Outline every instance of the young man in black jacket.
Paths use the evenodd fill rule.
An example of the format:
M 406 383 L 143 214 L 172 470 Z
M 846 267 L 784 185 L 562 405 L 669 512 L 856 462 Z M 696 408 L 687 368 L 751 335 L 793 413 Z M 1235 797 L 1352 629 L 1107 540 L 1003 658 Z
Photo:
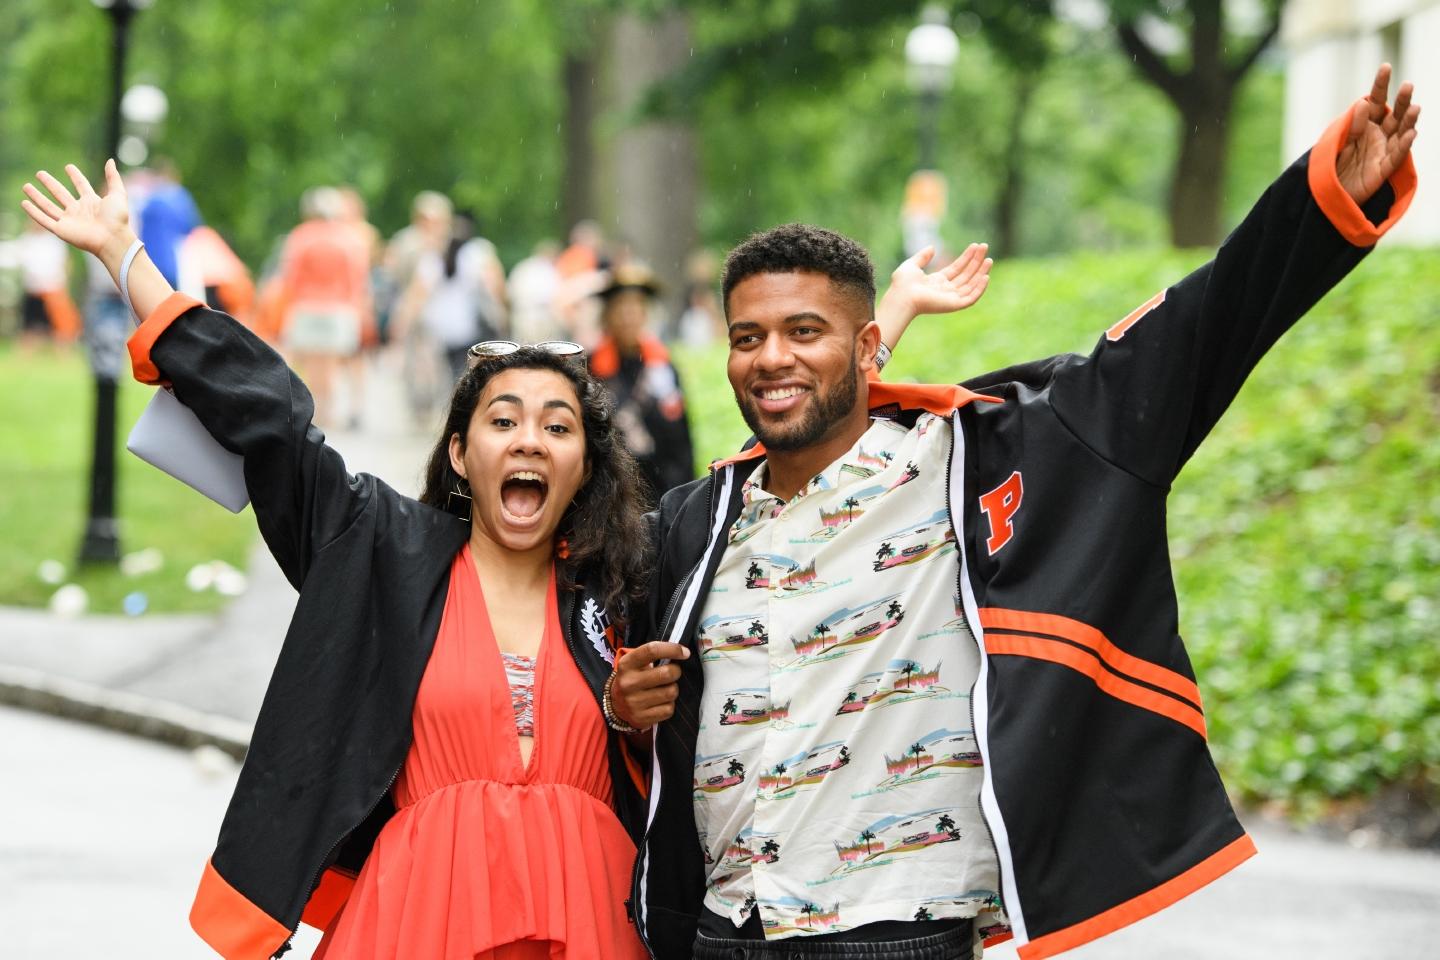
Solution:
M 1210 262 L 1109 327 L 1090 356 L 1058 356 L 941 388 L 868 382 L 883 361 L 869 260 L 858 245 L 828 231 L 790 225 L 751 238 L 730 254 L 724 282 L 732 388 L 758 443 L 663 499 L 656 521 L 659 549 L 647 644 L 620 658 L 613 680 L 613 724 L 655 729 L 649 811 L 633 882 L 634 918 L 657 958 L 862 956 L 916 959 L 970 957 L 973 941 L 1016 938 L 1023 960 L 1052 956 L 1158 911 L 1227 871 L 1255 852 L 1229 804 L 1207 748 L 1203 709 L 1181 638 L 1165 535 L 1165 494 L 1267 348 L 1361 259 L 1408 205 L 1416 180 L 1409 152 L 1418 115 L 1407 84 L 1387 110 L 1388 64 L 1364 97 L 1271 186 Z

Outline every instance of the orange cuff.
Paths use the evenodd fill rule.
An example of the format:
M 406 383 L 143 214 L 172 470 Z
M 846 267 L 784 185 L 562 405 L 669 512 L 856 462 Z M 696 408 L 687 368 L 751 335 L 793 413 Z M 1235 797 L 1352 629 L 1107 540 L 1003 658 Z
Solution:
M 174 292 L 161 303 L 134 332 L 127 343 L 131 358 L 133 375 L 138 382 L 155 385 L 162 384 L 162 377 L 150 357 L 153 345 L 175 320 L 193 308 L 205 306 L 201 302 L 180 292 Z
M 345 904 L 358 878 L 333 866 L 324 872 L 316 889 L 311 895 L 302 913 L 301 921 L 307 925 L 322 931 L 326 930 Z
M 283 924 L 271 917 L 234 888 L 216 871 L 212 862 L 208 861 L 190 913 L 191 926 L 202 939 L 228 960 L 267 960 L 290 938 L 291 933 Z
M 1408 155 L 1388 181 L 1397 195 L 1386 219 L 1378 225 L 1373 224 L 1340 183 L 1336 166 L 1336 159 L 1344 146 L 1357 102 L 1327 128 L 1311 151 L 1307 172 L 1310 189 L 1319 207 L 1341 235 L 1352 245 L 1364 247 L 1372 246 L 1396 223 L 1409 207 L 1417 184 L 1417 176 L 1412 155 Z

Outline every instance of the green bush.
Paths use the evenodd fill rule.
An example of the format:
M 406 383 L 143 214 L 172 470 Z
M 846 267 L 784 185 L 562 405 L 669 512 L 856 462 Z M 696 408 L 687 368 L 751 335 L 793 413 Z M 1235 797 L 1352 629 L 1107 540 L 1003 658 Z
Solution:
M 1440 441 L 1440 264 L 1433 250 L 1380 249 L 1306 317 L 1258 367 L 1236 402 L 1183 473 L 1170 499 L 1171 543 L 1184 632 L 1203 691 L 1214 751 L 1229 786 L 1247 800 L 1280 799 L 1301 812 L 1316 812 L 1326 798 L 1365 796 L 1392 782 L 1440 792 Z M 918 319 L 886 373 L 889 380 L 951 381 L 1028 359 L 1066 351 L 1089 352 L 1101 330 L 1204 259 L 1196 253 L 1100 255 L 1001 263 L 982 304 L 956 317 Z M 732 451 L 747 435 L 725 381 L 723 346 L 681 356 L 702 460 Z

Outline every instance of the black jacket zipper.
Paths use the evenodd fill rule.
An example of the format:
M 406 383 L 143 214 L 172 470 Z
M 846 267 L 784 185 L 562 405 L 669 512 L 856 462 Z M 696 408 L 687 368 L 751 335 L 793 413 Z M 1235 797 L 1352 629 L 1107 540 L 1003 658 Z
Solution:
M 643 863 L 648 859 L 649 853 L 648 847 L 654 823 L 647 816 L 647 823 L 641 841 L 635 867 L 632 872 L 632 910 L 641 940 L 652 960 L 659 960 L 651 946 L 643 918 L 647 912 L 647 905 L 641 902 L 640 879 Z M 677 585 L 668 603 L 655 639 L 668 639 L 671 630 L 673 617 L 678 604 L 696 573 L 703 565 L 713 539 L 707 539 L 706 546 L 701 552 L 699 558 Z M 716 471 L 712 468 L 708 486 L 705 516 L 712 524 L 712 538 L 720 534 L 713 529 L 716 487 Z M 655 762 L 659 766 L 659 733 L 658 728 L 653 733 Z M 658 816 L 661 798 L 658 793 L 653 802 Z M 664 779 L 662 775 L 660 791 L 663 791 Z

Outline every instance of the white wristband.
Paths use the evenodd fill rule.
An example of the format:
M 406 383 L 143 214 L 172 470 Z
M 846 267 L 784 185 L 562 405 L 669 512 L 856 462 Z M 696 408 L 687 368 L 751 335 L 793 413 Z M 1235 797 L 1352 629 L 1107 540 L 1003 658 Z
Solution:
M 127 250 L 122 259 L 117 282 L 120 294 L 135 322 L 138 326 L 142 319 L 135 313 L 128 289 L 128 273 L 136 256 L 144 247 L 143 242 L 137 238 Z
M 875 357 L 875 362 L 877 370 L 882 369 L 890 360 L 892 356 L 892 350 L 882 341 L 878 345 Z

